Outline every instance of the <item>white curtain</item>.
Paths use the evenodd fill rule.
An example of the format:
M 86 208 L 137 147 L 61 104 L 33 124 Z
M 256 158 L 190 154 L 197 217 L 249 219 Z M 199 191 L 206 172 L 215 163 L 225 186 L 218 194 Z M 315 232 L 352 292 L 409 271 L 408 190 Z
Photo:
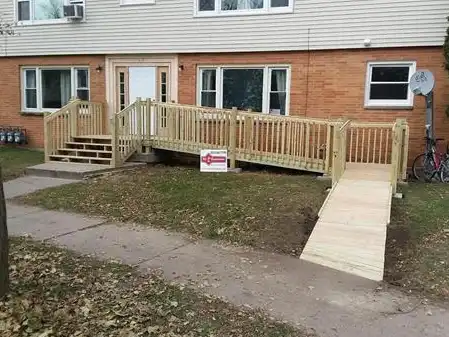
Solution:
M 286 102 L 286 79 L 287 71 L 285 70 L 273 70 L 275 76 L 277 92 L 278 97 L 280 105 L 280 112 L 283 116 L 285 114 Z
M 64 106 L 68 102 L 71 97 L 71 75 L 70 71 L 61 71 L 60 76 L 60 80 L 61 100 L 61 105 Z
M 213 75 L 215 75 L 215 70 L 204 70 L 203 73 L 203 90 L 213 90 L 214 86 L 215 82 L 214 84 L 215 79 Z
M 263 0 L 237 0 L 237 8 L 238 10 L 245 9 L 250 9 L 263 8 Z
M 275 74 L 277 87 L 277 91 L 286 92 L 286 71 L 284 70 L 278 70 L 274 72 L 276 73 Z

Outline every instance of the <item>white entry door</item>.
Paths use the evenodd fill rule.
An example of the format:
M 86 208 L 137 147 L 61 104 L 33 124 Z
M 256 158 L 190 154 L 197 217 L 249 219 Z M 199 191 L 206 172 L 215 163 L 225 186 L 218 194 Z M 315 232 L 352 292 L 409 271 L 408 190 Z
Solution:
M 120 111 L 133 102 L 139 97 L 143 100 L 150 99 L 168 103 L 169 99 L 168 67 L 144 66 L 137 66 L 135 67 L 118 67 L 116 73 L 117 78 L 116 97 L 116 110 Z M 149 133 L 154 134 L 154 125 L 157 124 L 159 133 L 164 130 L 159 130 L 161 128 L 166 129 L 166 117 L 165 110 L 158 118 L 162 120 L 155 121 L 155 114 L 152 108 L 151 115 L 151 121 L 152 129 Z M 144 128 L 147 124 L 145 118 L 149 117 L 145 115 L 142 124 Z M 143 130 L 146 134 L 148 130 Z M 136 115 L 131 118 L 136 118 Z M 136 125 L 136 123 L 131 124 Z
M 129 96 L 130 102 L 134 102 L 138 96 L 143 100 L 148 99 L 146 98 L 156 99 L 156 79 L 157 67 L 128 67 L 129 77 Z

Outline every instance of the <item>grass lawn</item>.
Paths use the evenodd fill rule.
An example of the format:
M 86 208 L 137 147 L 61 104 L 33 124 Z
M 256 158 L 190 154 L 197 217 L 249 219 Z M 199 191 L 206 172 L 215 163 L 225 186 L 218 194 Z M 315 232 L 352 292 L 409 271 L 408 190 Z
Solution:
M 198 336 L 276 336 L 280 337 L 295 336 L 304 337 L 309 335 L 285 324 L 274 321 L 259 312 L 241 310 L 215 298 L 199 294 L 188 288 L 168 283 L 155 275 L 142 275 L 130 267 L 118 264 L 101 262 L 87 257 L 83 257 L 62 249 L 24 239 L 12 239 L 10 268 L 11 272 L 11 290 L 5 300 L 0 302 L 0 336 L 38 336 L 42 337 L 59 336 L 90 336 L 94 337 L 109 336 L 129 337 L 142 336 L 163 336 L 167 337 Z
M 26 167 L 39 164 L 44 161 L 44 152 L 29 149 L 9 147 L 7 146 L 0 146 L 0 164 L 2 168 L 3 175 L 3 179 L 6 181 L 17 177 L 23 174 Z
M 200 173 L 198 169 L 160 166 L 123 173 L 93 180 L 85 183 L 48 189 L 20 198 L 23 202 L 51 209 L 74 211 L 94 215 L 102 215 L 116 220 L 134 222 L 171 230 L 189 233 L 196 237 L 211 238 L 286 254 L 299 255 L 316 221 L 317 213 L 326 195 L 325 189 L 329 183 L 316 180 L 313 176 L 286 175 L 250 172 L 239 174 L 212 174 Z
M 402 188 L 405 198 L 401 200 L 393 200 L 392 220 L 388 230 L 386 262 L 386 280 L 402 287 L 412 292 L 420 292 L 430 297 L 449 300 L 449 185 L 441 184 L 427 184 L 413 183 Z

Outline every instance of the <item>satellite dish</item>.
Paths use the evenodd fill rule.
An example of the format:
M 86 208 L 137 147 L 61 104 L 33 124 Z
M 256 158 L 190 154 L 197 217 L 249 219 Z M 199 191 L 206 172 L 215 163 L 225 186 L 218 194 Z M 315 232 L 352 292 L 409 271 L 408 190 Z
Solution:
M 412 92 L 416 95 L 422 95 L 426 96 L 432 91 L 434 87 L 435 81 L 433 74 L 428 70 L 418 70 L 411 77 L 409 85 Z

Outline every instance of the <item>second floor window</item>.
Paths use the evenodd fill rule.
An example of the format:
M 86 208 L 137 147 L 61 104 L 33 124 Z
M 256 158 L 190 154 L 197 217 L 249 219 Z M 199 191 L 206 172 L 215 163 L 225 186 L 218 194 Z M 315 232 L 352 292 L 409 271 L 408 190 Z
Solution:
M 76 4 L 83 5 L 85 0 L 16 0 L 16 20 L 19 22 L 31 23 L 34 22 L 55 21 L 59 21 L 64 20 L 63 6 L 70 4 Z
M 228 14 L 232 15 L 239 14 L 255 14 L 288 12 L 293 10 L 293 0 L 197 0 L 197 15 L 224 15 Z
M 63 10 L 64 0 L 17 0 L 17 17 L 18 21 L 50 20 L 59 19 L 63 18 Z

